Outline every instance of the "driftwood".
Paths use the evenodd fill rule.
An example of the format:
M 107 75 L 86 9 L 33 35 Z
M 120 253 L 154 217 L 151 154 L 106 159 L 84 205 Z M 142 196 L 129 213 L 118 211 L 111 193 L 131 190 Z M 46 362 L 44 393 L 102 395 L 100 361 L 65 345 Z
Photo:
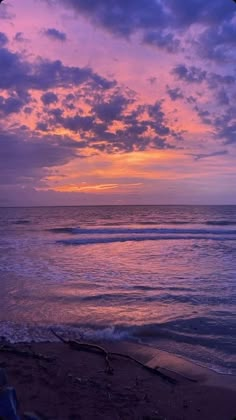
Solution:
M 64 339 L 60 334 L 56 333 L 52 328 L 51 331 L 58 339 L 64 343 L 69 345 L 72 348 L 77 350 L 81 350 L 93 352 L 97 352 L 99 354 L 103 355 L 105 359 L 107 367 L 106 372 L 110 374 L 113 374 L 113 369 L 110 363 L 110 361 L 109 357 L 110 353 L 106 351 L 103 347 L 93 344 L 87 343 L 83 343 L 76 340 L 70 340 Z
M 50 362 L 54 359 L 53 358 L 48 356 L 42 355 L 42 354 L 31 351 L 19 349 L 12 345 L 8 344 L 3 344 L 1 345 L 0 346 L 0 352 L 10 353 L 13 354 L 23 357 L 30 357 L 35 359 L 42 360 Z
M 171 377 L 156 369 L 159 368 L 153 368 L 148 366 L 131 356 L 125 354 L 114 352 L 110 352 L 105 349 L 101 346 L 89 343 L 83 343 L 79 341 L 75 340 L 70 340 L 66 339 L 57 333 L 51 328 L 51 331 L 59 340 L 68 345 L 72 348 L 81 351 L 85 351 L 96 352 L 104 356 L 106 361 L 107 369 L 106 368 L 107 373 L 112 374 L 114 370 L 111 366 L 110 359 L 112 357 L 119 357 L 128 359 L 138 364 L 143 368 L 156 375 L 160 377 L 164 380 L 175 385 L 177 381 Z

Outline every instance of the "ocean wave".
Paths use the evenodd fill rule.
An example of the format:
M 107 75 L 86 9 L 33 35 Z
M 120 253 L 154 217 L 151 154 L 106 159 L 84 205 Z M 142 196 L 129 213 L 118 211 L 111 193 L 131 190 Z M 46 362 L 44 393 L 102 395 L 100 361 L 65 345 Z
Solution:
M 235 241 L 236 237 L 230 236 L 225 237 L 218 235 L 211 236 L 195 235 L 160 235 L 152 236 L 148 235 L 148 236 L 143 235 L 141 236 L 134 236 L 112 237 L 94 237 L 90 238 L 70 239 L 58 240 L 57 243 L 62 245 L 69 246 L 93 245 L 100 244 L 131 242 L 151 241 L 170 240 L 179 240 L 177 239 L 186 240 L 206 240 L 231 241 Z
M 60 227 L 56 228 L 48 229 L 49 232 L 58 234 L 62 233 L 66 233 L 71 234 L 79 232 L 80 228 L 79 227 L 75 228 L 71 227 Z
M 212 221 L 208 221 L 207 220 L 206 225 L 217 226 L 232 226 L 236 225 L 236 221 L 222 220 L 218 220 L 214 221 L 214 220 Z
M 50 230 L 51 232 L 56 233 L 66 233 L 74 235 L 118 235 L 137 234 L 141 235 L 154 234 L 176 234 L 174 235 L 190 234 L 194 235 L 205 234 L 219 235 L 223 234 L 228 235 L 236 235 L 236 230 L 228 229 L 211 229 L 199 228 L 195 229 L 165 228 L 83 228 L 75 227 L 77 228 L 69 227 L 64 227 L 60 228 L 55 228 Z
M 79 338 L 82 334 L 85 338 L 96 339 L 105 339 L 113 341 L 119 339 L 153 339 L 167 338 L 182 341 L 201 344 L 205 343 L 210 344 L 215 347 L 216 336 L 224 339 L 218 342 L 218 348 L 224 348 L 227 344 L 233 347 L 236 345 L 236 338 L 232 336 L 232 332 L 236 330 L 236 324 L 233 318 L 226 329 L 223 322 L 217 326 L 214 320 L 208 317 L 196 317 L 187 319 L 183 318 L 178 319 L 161 323 L 154 323 L 131 325 L 122 324 L 112 325 L 91 323 L 83 324 L 20 324 L 9 321 L 0 321 L 0 337 L 11 342 L 28 341 L 55 341 L 55 337 L 51 333 L 52 328 L 58 330 L 61 334 L 65 334 L 66 338 Z M 228 336 L 231 340 L 227 339 Z
M 30 342 L 53 342 L 58 341 L 52 333 L 52 329 L 56 331 L 64 337 L 68 339 L 77 339 L 83 337 L 83 339 L 94 341 L 95 340 L 120 341 L 130 338 L 128 330 L 114 326 L 97 326 L 89 324 L 78 325 L 58 324 L 52 324 L 48 325 L 44 324 L 21 324 L 9 321 L 1 322 L 0 323 L 0 339 L 5 340 L 11 343 Z
M 208 220 L 210 221 L 194 220 L 187 221 L 181 220 L 171 220 L 163 221 L 165 220 L 147 221 L 142 221 L 136 220 L 138 221 L 135 221 L 134 225 L 147 226 L 170 225 L 174 226 L 175 225 L 198 225 L 221 226 L 235 226 L 236 224 L 236 220 Z M 120 226 L 124 225 L 124 222 L 106 222 L 101 224 L 103 225 L 101 226 Z M 128 224 L 132 225 L 132 222 Z
M 170 294 L 167 293 L 163 294 L 143 297 L 144 302 L 151 302 L 160 301 L 164 303 L 174 304 L 183 303 L 194 306 L 201 306 L 205 305 L 216 306 L 223 304 L 225 305 L 232 306 L 236 305 L 236 296 L 232 296 L 231 299 L 227 296 L 216 296 L 201 294 L 197 295 L 197 294 L 192 295 L 186 294 L 187 295 L 179 294 Z
M 174 353 L 192 360 L 200 364 L 205 365 L 218 371 L 223 373 L 236 374 L 236 361 L 230 357 L 234 354 L 235 344 L 235 339 L 223 333 L 226 329 L 222 330 L 222 336 L 217 329 L 212 330 L 213 325 L 209 319 L 205 319 L 205 331 L 197 332 L 193 327 L 196 323 L 198 324 L 202 322 L 202 318 L 190 320 L 181 319 L 182 323 L 177 321 L 160 324 L 126 325 L 93 325 L 95 324 L 71 325 L 53 324 L 47 325 L 19 324 L 12 322 L 0 322 L 0 333 L 1 339 L 13 343 L 26 342 L 54 342 L 59 340 L 50 332 L 52 328 L 59 334 L 68 339 L 79 339 L 87 341 L 108 341 L 113 342 L 126 340 L 144 344 Z M 196 349 L 195 357 L 189 349 Z M 216 347 L 216 335 L 218 332 L 217 348 Z M 200 348 L 200 353 L 196 350 Z M 197 357 L 201 355 L 200 359 Z
M 134 286 L 128 287 L 136 290 L 147 291 L 161 290 L 165 290 L 167 289 L 163 287 L 153 286 L 155 287 L 144 285 L 136 285 Z
M 30 222 L 30 220 L 20 219 L 18 220 L 16 220 L 12 221 L 12 224 L 21 225 L 29 224 Z
M 85 296 L 80 298 L 81 300 L 85 302 L 94 301 L 102 301 L 112 303 L 116 303 L 118 306 L 123 300 L 128 301 L 132 301 L 132 300 L 137 298 L 137 296 L 133 296 L 127 293 L 105 293 L 103 294 L 98 294 Z
M 177 290 L 177 293 L 173 293 L 170 288 L 170 293 L 164 293 L 164 289 L 150 288 L 144 287 L 146 288 L 134 288 L 135 292 L 129 293 L 116 292 L 112 293 L 96 293 L 85 295 L 71 293 L 73 294 L 54 294 L 49 296 L 49 302 L 53 302 L 72 305 L 81 302 L 89 304 L 91 302 L 97 303 L 98 307 L 107 307 L 114 306 L 118 307 L 121 305 L 129 305 L 135 308 L 139 305 L 154 303 L 171 304 L 174 308 L 173 304 L 178 306 L 179 303 L 194 307 L 195 306 L 211 308 L 220 306 L 221 305 L 228 305 L 229 308 L 235 306 L 236 302 L 236 295 L 232 296 L 213 296 L 208 294 L 186 293 L 184 289 Z M 45 297 L 41 297 L 36 294 L 30 298 L 35 302 L 45 301 Z M 161 292 L 155 294 L 156 289 Z M 147 293 L 148 291 L 154 293 Z

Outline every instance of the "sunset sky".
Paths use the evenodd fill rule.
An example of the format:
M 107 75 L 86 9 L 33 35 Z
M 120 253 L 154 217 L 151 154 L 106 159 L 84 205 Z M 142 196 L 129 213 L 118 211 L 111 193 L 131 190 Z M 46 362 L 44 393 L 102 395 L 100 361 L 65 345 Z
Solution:
M 0 5 L 0 206 L 47 205 L 127 204 L 236 204 L 236 4 L 230 0 L 5 0 Z

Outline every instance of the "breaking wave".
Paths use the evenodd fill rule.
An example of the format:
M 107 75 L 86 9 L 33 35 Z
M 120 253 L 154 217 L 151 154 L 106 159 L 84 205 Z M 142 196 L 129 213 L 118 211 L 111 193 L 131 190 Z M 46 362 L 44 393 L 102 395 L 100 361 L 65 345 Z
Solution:
M 205 240 L 232 241 L 232 240 L 236 241 L 236 236 L 230 236 L 225 237 L 218 235 L 211 235 L 213 236 L 207 235 L 194 235 L 167 235 L 149 236 L 144 235 L 140 236 L 106 237 L 79 238 L 81 239 L 70 239 L 58 240 L 57 243 L 67 246 L 93 245 L 98 244 L 102 244 L 122 242 L 136 242 L 147 241 L 170 240 L 174 240 L 178 239 L 185 240 Z
M 207 220 L 206 225 L 217 226 L 232 226 L 236 225 L 236 221 L 223 220 L 219 220 L 217 221 L 208 221 Z
M 60 227 L 49 230 L 52 232 L 58 234 L 65 234 L 70 236 L 62 237 L 55 242 L 65 245 L 78 245 L 101 244 L 119 242 L 126 242 L 131 241 L 135 242 L 146 241 L 171 240 L 181 239 L 182 240 L 219 240 L 223 241 L 232 240 L 236 240 L 236 229 L 218 229 L 213 226 L 212 228 L 164 228 L 150 227 L 146 228 L 108 227 L 86 228 L 74 227 Z
M 236 235 L 236 230 L 228 229 L 200 229 L 202 228 L 194 229 L 162 228 L 96 228 L 64 227 L 59 228 L 55 228 L 50 230 L 51 232 L 60 234 L 61 233 L 65 233 L 73 235 L 102 235 L 106 234 L 108 235 L 139 234 L 191 234 L 196 235 L 203 234 L 207 234 L 218 235 L 222 234 L 229 235 Z
M 0 322 L 0 338 L 12 343 L 23 342 L 54 342 L 58 340 L 52 333 L 52 328 L 59 334 L 68 339 L 79 339 L 87 341 L 108 341 L 112 342 L 123 341 L 131 341 L 158 348 L 181 356 L 213 369 L 221 373 L 236 374 L 236 361 L 231 359 L 236 343 L 223 327 L 218 332 L 212 322 L 208 319 L 196 318 L 192 320 L 181 319 L 179 322 L 175 321 L 162 324 L 126 325 L 94 325 L 90 324 L 84 325 L 61 325 L 57 324 L 49 325 L 22 325 L 11 322 Z M 218 348 L 224 355 L 224 364 L 221 364 L 215 352 L 215 334 L 220 332 Z M 205 329 L 199 335 L 196 330 L 199 322 L 205 322 Z M 235 323 L 232 327 L 235 329 Z M 199 360 L 199 353 L 201 357 Z

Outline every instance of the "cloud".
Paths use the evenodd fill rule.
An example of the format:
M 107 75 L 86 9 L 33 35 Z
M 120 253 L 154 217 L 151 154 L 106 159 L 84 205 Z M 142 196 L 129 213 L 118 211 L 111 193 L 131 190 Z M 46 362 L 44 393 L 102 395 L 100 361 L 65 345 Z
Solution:
M 226 106 L 229 105 L 230 102 L 229 97 L 225 90 L 225 88 L 224 90 L 223 88 L 219 90 L 216 96 L 217 102 L 218 104 L 223 106 L 226 105 Z
M 66 33 L 60 31 L 55 28 L 48 28 L 43 31 L 44 35 L 53 40 L 59 41 L 61 42 L 65 42 L 67 39 Z
M 199 36 L 196 41 L 197 51 L 202 58 L 207 59 L 214 60 L 218 62 L 218 64 L 222 64 L 229 60 L 229 59 L 233 57 L 234 51 L 236 44 L 236 27 L 234 19 L 229 21 L 223 21 L 221 25 L 217 26 L 211 26 L 206 28 Z
M 67 129 L 68 129 L 77 133 L 79 132 L 82 135 L 87 132 L 87 133 L 92 129 L 94 122 L 94 117 L 90 116 L 82 116 L 77 114 L 74 116 L 62 117 L 64 116 L 60 115 L 56 118 L 54 120 L 57 124 L 62 126 Z
M 21 86 L 26 84 L 30 76 L 30 65 L 22 60 L 18 54 L 14 53 L 9 50 L 5 48 L 0 48 L 1 75 L 0 82 L 0 89 L 10 89 L 10 88 L 14 89 Z
M 182 99 L 184 97 L 183 92 L 179 89 L 181 88 L 175 87 L 177 88 L 170 88 L 168 85 L 166 88 L 166 91 L 170 98 L 174 101 L 176 101 L 178 99 Z
M 21 43 L 22 42 L 28 42 L 28 39 L 23 36 L 25 35 L 21 32 L 17 32 L 14 37 L 14 41 Z
M 192 66 L 188 67 L 184 64 L 179 64 L 172 69 L 172 74 L 175 75 L 178 80 L 180 80 L 184 81 L 188 83 L 196 83 L 198 84 L 203 82 L 206 78 L 207 72 L 198 67 Z
M 171 54 L 180 54 L 185 50 L 195 52 L 195 56 L 206 59 L 215 60 L 219 63 L 233 58 L 233 52 L 236 40 L 235 31 L 235 24 L 236 10 L 232 0 L 189 0 L 183 7 L 183 0 L 131 0 L 127 1 L 121 0 L 95 0 L 91 1 L 81 0 L 43 0 L 49 3 L 75 11 L 74 17 L 84 16 L 93 26 L 101 28 L 115 36 L 131 40 L 133 35 L 138 34 L 142 44 L 158 48 Z
M 192 155 L 196 161 L 200 160 L 214 157 L 219 156 L 224 156 L 228 154 L 228 151 L 226 150 L 221 150 L 223 151 L 218 151 L 210 153 L 206 153 L 192 154 Z
M 109 100 L 107 101 L 102 100 L 97 103 L 96 102 L 92 108 L 92 112 L 94 112 L 98 118 L 107 124 L 110 123 L 115 120 L 122 120 L 122 114 L 129 104 L 133 102 L 133 100 L 124 96 L 124 95 L 118 93 L 109 98 Z
M 149 85 L 154 85 L 157 81 L 157 77 L 153 76 L 151 77 L 150 77 L 146 80 L 151 84 Z
M 46 90 L 57 87 L 67 87 L 70 85 L 78 86 L 85 82 L 89 82 L 94 86 L 100 87 L 104 89 L 109 89 L 115 85 L 114 80 L 109 80 L 93 72 L 91 68 L 87 67 L 79 68 L 81 67 L 66 66 L 59 60 L 55 60 L 53 61 L 41 58 L 32 63 L 25 60 L 20 54 L 13 52 L 6 48 L 0 48 L 1 77 L 0 80 L 0 89 L 28 90 L 29 89 Z
M 175 53 L 179 50 L 180 44 L 180 40 L 175 37 L 172 33 L 166 33 L 158 31 L 146 31 L 143 37 L 143 43 L 151 46 L 160 48 L 165 50 L 170 53 Z
M 82 108 L 79 113 L 76 107 L 70 115 L 60 108 L 55 108 L 48 111 L 47 115 L 43 116 L 43 121 L 36 126 L 44 131 L 50 128 L 62 128 L 70 131 L 75 134 L 78 141 L 82 141 L 82 147 L 87 147 L 107 153 L 111 154 L 123 152 L 141 151 L 153 148 L 158 149 L 166 149 L 175 147 L 174 144 L 170 144 L 169 140 L 175 140 L 178 135 L 178 131 L 174 132 L 168 125 L 161 101 L 157 101 L 154 105 L 145 104 L 141 106 L 137 104 L 134 98 L 130 98 L 127 93 L 116 89 L 106 94 L 103 92 L 98 93 L 93 91 L 94 97 L 90 91 L 90 108 L 85 116 Z
M 8 39 L 6 35 L 2 32 L 0 32 L 0 48 L 4 47 L 8 42 Z
M 47 91 L 49 92 L 47 92 L 41 96 L 41 101 L 42 101 L 44 105 L 49 105 L 55 103 L 59 102 L 58 101 L 58 96 L 53 92 Z
M 14 96 L 6 98 L 2 96 L 0 96 L 0 115 L 5 116 L 7 116 L 11 114 L 20 112 L 21 110 L 24 107 L 25 103 L 26 102 L 17 96 Z
M 217 129 L 217 136 L 222 139 L 224 139 L 224 144 L 228 145 L 231 144 L 235 144 L 236 142 L 236 123 L 235 114 L 233 118 L 227 118 L 227 116 L 223 116 L 222 118 L 217 118 L 215 121 L 215 126 Z M 235 112 L 235 108 L 234 111 Z
M 162 2 L 167 8 L 170 14 L 173 18 L 176 27 L 188 27 L 193 24 L 198 23 L 212 25 L 216 25 L 223 21 L 233 18 L 232 17 L 235 13 L 235 8 L 232 2 L 225 2 L 225 0 L 208 0 L 207 2 L 204 0 L 190 0 L 183 5 L 183 0 L 166 0 Z
M 222 74 L 212 73 L 208 73 L 207 75 L 207 79 L 208 87 L 211 89 L 216 89 L 223 86 L 224 84 L 228 89 L 232 90 L 236 81 L 236 79 L 235 75 L 231 74 Z
M 0 185 L 17 184 L 30 184 L 35 185 L 40 182 L 47 172 L 49 168 L 67 163 L 72 159 L 77 156 L 76 149 L 71 146 L 71 140 L 65 137 L 55 136 L 48 136 L 40 137 L 31 133 L 23 128 L 18 128 L 17 131 L 6 132 L 6 131 L 0 128 L 0 156 L 1 176 Z
M 141 29 L 152 29 L 156 30 L 175 26 L 177 28 L 185 28 L 193 24 L 198 23 L 215 25 L 221 22 L 232 18 L 235 12 L 235 8 L 232 2 L 225 2 L 225 0 L 208 0 L 208 3 L 204 0 L 190 0 L 183 6 L 182 0 L 161 0 L 157 1 L 153 0 L 131 0 L 127 1 L 121 0 L 98 0 L 94 1 L 78 0 L 46 0 L 55 4 L 61 3 L 64 7 L 70 7 L 76 12 L 85 16 L 95 24 L 103 27 L 113 33 L 122 36 L 127 36 Z
M 56 4 L 60 2 L 64 7 L 70 7 L 76 11 L 76 12 L 85 16 L 89 19 L 96 25 L 103 27 L 114 34 L 124 37 L 128 37 L 139 29 L 161 27 L 166 19 L 166 17 L 163 5 L 159 2 L 152 0 L 147 1 L 145 0 L 131 0 L 127 1 L 121 0 L 114 1 L 104 0 L 89 1 L 85 0 L 63 0 L 55 1 L 56 0 L 50 2 Z

